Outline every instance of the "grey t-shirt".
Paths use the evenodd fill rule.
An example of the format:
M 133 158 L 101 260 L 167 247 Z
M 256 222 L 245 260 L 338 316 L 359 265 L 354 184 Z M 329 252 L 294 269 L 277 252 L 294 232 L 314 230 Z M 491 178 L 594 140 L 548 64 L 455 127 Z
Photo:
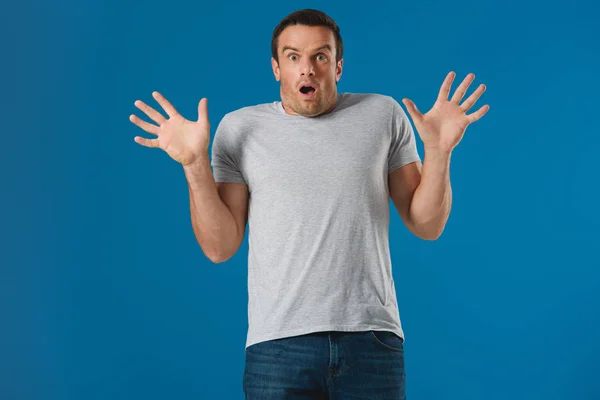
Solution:
M 280 101 L 241 108 L 225 115 L 217 128 L 212 146 L 212 165 L 215 182 L 247 183 L 249 191 L 248 232 L 248 326 L 246 348 L 259 342 L 322 331 L 389 330 L 404 339 L 400 319 L 391 267 L 388 236 L 390 205 L 388 174 L 402 166 L 420 160 L 412 127 L 403 109 L 392 97 L 378 94 L 339 93 L 335 110 L 315 118 L 286 114 Z

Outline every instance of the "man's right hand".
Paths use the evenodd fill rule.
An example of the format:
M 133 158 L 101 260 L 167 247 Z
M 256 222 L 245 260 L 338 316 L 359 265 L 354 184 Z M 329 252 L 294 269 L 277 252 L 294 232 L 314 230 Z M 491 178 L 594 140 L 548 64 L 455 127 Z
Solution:
M 173 159 L 185 166 L 198 161 L 203 157 L 208 157 L 208 149 L 210 138 L 210 125 L 208 120 L 207 103 L 207 98 L 201 99 L 198 108 L 198 122 L 186 120 L 159 92 L 152 92 L 154 98 L 162 107 L 170 118 L 168 120 L 160 113 L 138 99 L 134 104 L 154 121 L 158 126 L 144 121 L 134 115 L 130 115 L 130 121 L 145 131 L 158 137 L 154 139 L 149 139 L 137 136 L 133 139 L 139 144 L 146 147 L 162 149 Z

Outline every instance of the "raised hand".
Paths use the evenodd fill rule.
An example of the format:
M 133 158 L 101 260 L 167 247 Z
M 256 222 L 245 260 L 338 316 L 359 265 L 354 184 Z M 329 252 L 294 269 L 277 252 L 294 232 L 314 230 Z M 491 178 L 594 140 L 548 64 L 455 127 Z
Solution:
M 149 139 L 137 136 L 133 139 L 140 145 L 151 148 L 159 148 L 163 150 L 172 158 L 183 165 L 191 164 L 203 157 L 208 157 L 208 149 L 210 138 L 210 125 L 208 120 L 207 103 L 207 98 L 201 99 L 198 106 L 198 118 L 197 122 L 186 120 L 159 92 L 152 92 L 154 98 L 162 107 L 169 117 L 168 120 L 160 113 L 140 100 L 135 101 L 134 105 L 151 118 L 158 126 L 144 121 L 132 114 L 129 119 L 133 123 L 148 133 L 158 136 L 157 138 Z
M 451 99 L 448 100 L 450 88 L 455 76 L 455 72 L 450 72 L 445 79 L 439 92 L 437 100 L 430 111 L 425 114 L 421 114 L 414 103 L 406 97 L 403 101 L 412 119 L 425 148 L 433 148 L 449 152 L 461 141 L 468 126 L 482 117 L 489 109 L 489 105 L 485 105 L 475 112 L 468 115 L 466 113 L 486 89 L 485 85 L 481 84 L 463 103 L 459 104 L 474 78 L 474 74 L 469 74 L 458 87 Z

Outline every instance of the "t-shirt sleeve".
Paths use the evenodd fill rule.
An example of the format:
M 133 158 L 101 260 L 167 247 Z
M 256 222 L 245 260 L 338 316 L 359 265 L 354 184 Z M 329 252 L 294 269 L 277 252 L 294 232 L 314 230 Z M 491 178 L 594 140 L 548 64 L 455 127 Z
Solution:
M 415 134 L 407 114 L 396 100 L 392 99 L 392 112 L 391 135 L 390 149 L 388 155 L 388 174 L 399 168 L 412 162 L 421 161 L 420 157 L 417 150 Z
M 213 141 L 211 153 L 211 164 L 215 181 L 216 182 L 242 183 L 247 184 L 242 171 L 240 163 L 241 155 L 241 144 L 239 138 L 231 127 L 226 115 L 218 125 Z

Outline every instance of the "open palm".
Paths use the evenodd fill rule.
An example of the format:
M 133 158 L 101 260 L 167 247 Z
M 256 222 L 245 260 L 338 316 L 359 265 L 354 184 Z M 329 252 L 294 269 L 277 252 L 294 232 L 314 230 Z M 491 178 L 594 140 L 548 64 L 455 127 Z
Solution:
M 138 136 L 134 138 L 137 143 L 146 147 L 163 149 L 171 158 L 183 165 L 191 164 L 203 156 L 207 156 L 210 137 L 210 127 L 207 110 L 207 98 L 201 99 L 198 108 L 198 122 L 190 121 L 186 119 L 174 108 L 170 102 L 156 91 L 152 93 L 154 98 L 163 108 L 169 117 L 168 119 L 148 105 L 138 99 L 134 104 L 154 121 L 158 126 L 144 121 L 132 114 L 129 120 L 147 132 L 158 137 L 154 139 L 149 139 Z
M 421 114 L 414 103 L 407 98 L 403 99 L 417 131 L 426 148 L 433 148 L 451 152 L 457 144 L 461 141 L 468 125 L 480 119 L 489 109 L 489 105 L 485 105 L 475 112 L 469 115 L 466 114 L 485 90 L 485 85 L 481 84 L 463 103 L 459 104 L 474 78 L 474 74 L 468 74 L 449 101 L 448 98 L 451 86 L 455 76 L 455 72 L 450 72 L 445 79 L 440 89 L 437 100 L 429 112 Z

